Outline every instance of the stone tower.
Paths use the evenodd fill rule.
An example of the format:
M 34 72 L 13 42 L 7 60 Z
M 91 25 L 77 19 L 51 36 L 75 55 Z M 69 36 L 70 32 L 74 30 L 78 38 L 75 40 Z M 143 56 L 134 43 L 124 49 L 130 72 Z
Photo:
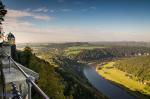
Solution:
M 11 53 L 12 51 L 11 56 L 15 61 L 16 59 L 16 46 L 15 41 L 15 37 L 11 32 L 7 35 L 7 39 L 8 43 L 11 47 Z
M 8 43 L 12 45 L 15 45 L 15 36 L 10 32 L 7 36 Z

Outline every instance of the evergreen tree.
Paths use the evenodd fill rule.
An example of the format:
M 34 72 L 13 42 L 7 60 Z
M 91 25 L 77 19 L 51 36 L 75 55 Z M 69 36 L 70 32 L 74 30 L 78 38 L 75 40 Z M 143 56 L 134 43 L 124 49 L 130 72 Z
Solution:
M 7 10 L 6 10 L 4 5 L 3 4 L 1 0 L 0 1 L 0 23 L 1 25 L 3 20 L 4 22 L 4 18 L 7 12 Z

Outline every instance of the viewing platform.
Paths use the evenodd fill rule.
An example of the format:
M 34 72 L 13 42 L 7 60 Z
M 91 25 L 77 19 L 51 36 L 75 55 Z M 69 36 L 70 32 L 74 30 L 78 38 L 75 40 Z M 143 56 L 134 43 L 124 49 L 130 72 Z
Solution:
M 33 86 L 40 95 L 41 93 L 41 97 L 42 95 L 44 99 L 49 99 L 47 95 L 33 82 L 39 79 L 39 74 L 35 72 L 30 69 L 29 69 L 14 61 L 11 56 L 12 54 L 11 45 L 6 45 L 8 46 L 4 46 L 0 47 L 0 79 L 0 99 L 32 99 L 31 94 L 31 89 Z

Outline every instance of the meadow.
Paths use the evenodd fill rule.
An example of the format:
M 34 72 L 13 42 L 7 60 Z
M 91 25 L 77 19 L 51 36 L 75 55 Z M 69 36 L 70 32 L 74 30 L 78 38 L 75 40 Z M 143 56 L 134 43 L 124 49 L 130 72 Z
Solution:
M 123 88 L 129 89 L 128 91 L 130 92 L 129 90 L 131 90 L 131 91 L 135 92 L 139 92 L 146 95 L 150 95 L 150 88 L 149 86 L 142 83 L 138 81 L 131 79 L 128 75 L 127 77 L 127 73 L 119 70 L 118 69 L 114 67 L 115 62 L 110 62 L 102 66 L 97 66 L 96 70 L 99 74 L 100 75 L 105 78 L 119 85 L 121 85 L 125 87 Z M 137 96 L 138 95 L 140 94 L 131 93 Z

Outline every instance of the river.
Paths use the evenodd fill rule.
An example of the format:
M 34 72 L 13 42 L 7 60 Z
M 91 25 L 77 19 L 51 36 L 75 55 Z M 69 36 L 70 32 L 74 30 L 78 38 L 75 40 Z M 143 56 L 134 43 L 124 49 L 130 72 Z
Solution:
M 95 69 L 90 67 L 86 67 L 85 69 L 84 67 L 84 74 L 89 81 L 97 90 L 101 92 L 110 99 L 136 99 L 135 97 L 131 95 L 121 88 L 116 86 L 116 85 L 113 84 L 109 81 L 100 76 L 95 70 Z

